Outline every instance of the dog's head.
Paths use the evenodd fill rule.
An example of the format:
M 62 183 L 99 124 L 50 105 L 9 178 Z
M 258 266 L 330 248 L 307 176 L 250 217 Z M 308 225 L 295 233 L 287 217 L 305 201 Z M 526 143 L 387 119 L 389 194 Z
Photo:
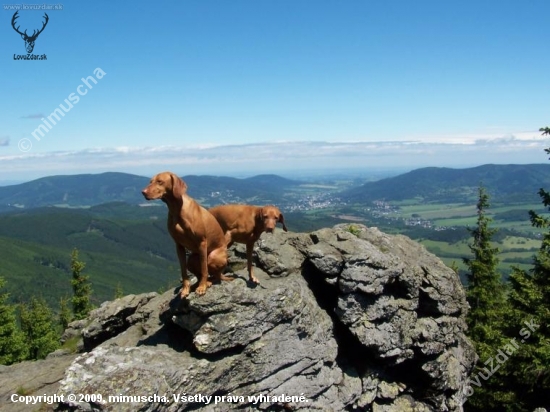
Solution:
M 176 199 L 180 198 L 186 192 L 187 186 L 183 180 L 173 173 L 169 172 L 163 172 L 154 176 L 147 187 L 142 190 L 142 193 L 146 200 L 151 200 L 160 199 L 165 201 L 170 197 Z
M 264 231 L 272 234 L 278 221 L 280 223 L 282 223 L 284 232 L 288 231 L 284 221 L 283 215 L 277 207 L 273 206 L 265 206 L 260 209 L 260 219 L 262 220 L 263 224 Z

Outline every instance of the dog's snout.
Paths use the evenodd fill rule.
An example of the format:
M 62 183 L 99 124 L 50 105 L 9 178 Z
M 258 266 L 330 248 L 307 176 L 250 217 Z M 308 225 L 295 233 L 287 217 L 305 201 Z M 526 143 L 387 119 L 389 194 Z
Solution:
M 149 200 L 150 196 L 149 189 L 148 191 L 149 187 L 144 188 L 141 192 L 142 194 L 145 198 L 145 199 Z

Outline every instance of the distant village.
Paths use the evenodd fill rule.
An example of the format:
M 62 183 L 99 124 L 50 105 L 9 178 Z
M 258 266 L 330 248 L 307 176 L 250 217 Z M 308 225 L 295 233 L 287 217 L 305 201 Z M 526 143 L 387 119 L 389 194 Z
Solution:
M 401 214 L 399 207 L 394 206 L 382 200 L 373 201 L 374 208 L 368 209 L 373 217 L 391 220 L 401 220 L 407 226 L 416 226 L 437 231 L 456 230 L 456 228 L 452 226 L 451 227 L 445 226 L 436 226 L 431 221 L 417 217 L 403 218 L 394 216 Z
M 330 209 L 332 208 L 346 206 L 347 203 L 333 193 L 322 192 L 305 194 L 296 192 L 295 197 L 290 194 L 280 201 L 277 205 L 287 212 L 304 212 L 312 210 Z M 420 217 L 398 217 L 401 213 L 400 208 L 389 203 L 383 200 L 374 200 L 371 207 L 367 207 L 361 211 L 377 219 L 384 219 L 390 221 L 400 222 L 407 226 L 414 226 L 437 231 L 456 230 L 456 228 L 451 226 L 440 226 L 434 225 L 432 221 L 424 219 Z M 226 203 L 238 203 L 246 201 L 233 194 L 233 191 L 227 191 L 221 192 L 217 191 L 209 193 L 213 204 Z M 347 220 L 355 220 L 351 218 Z

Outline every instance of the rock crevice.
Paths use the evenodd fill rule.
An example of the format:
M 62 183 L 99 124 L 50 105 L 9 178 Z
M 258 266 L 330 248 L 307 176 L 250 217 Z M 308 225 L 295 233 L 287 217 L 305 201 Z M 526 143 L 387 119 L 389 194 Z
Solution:
M 466 299 L 457 275 L 423 247 L 403 236 L 391 236 L 372 228 L 355 225 L 359 230 L 349 233 L 345 224 L 311 233 L 285 233 L 263 234 L 255 250 L 255 272 L 262 284 L 254 286 L 246 281 L 248 275 L 244 269 L 235 272 L 236 280 L 211 287 L 203 297 L 193 294 L 181 301 L 176 291 L 128 297 L 104 304 L 83 323 L 72 325 L 71 333 L 82 333 L 84 350 L 67 368 L 58 393 L 97 393 L 122 396 L 167 394 L 167 398 L 146 400 L 138 404 L 109 402 L 100 404 L 68 402 L 58 405 L 63 410 L 138 410 L 172 411 L 195 410 L 320 410 L 409 411 L 462 411 L 464 387 L 476 356 L 465 334 Z M 204 398 L 183 402 L 173 396 L 178 394 L 212 396 L 210 403 Z M 235 263 L 243 256 L 237 245 L 230 262 Z

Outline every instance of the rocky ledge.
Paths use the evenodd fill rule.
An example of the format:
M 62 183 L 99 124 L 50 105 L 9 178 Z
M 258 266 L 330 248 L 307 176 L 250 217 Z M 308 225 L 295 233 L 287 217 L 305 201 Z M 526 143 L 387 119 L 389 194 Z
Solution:
M 55 393 L 89 395 L 53 405 L 58 410 L 168 411 L 199 410 L 211 411 L 250 410 L 461 411 L 465 398 L 467 379 L 477 356 L 464 332 L 467 307 L 463 289 L 456 274 L 420 245 L 403 236 L 393 236 L 357 224 L 351 234 L 347 224 L 310 233 L 286 233 L 264 234 L 258 243 L 255 255 L 256 276 L 262 281 L 260 285 L 248 284 L 245 269 L 235 270 L 236 280 L 212 286 L 202 298 L 192 293 L 185 301 L 178 298 L 177 290 L 126 297 L 106 303 L 92 312 L 87 320 L 71 324 L 65 336 L 82 336 L 81 352 L 65 371 Z M 231 259 L 232 267 L 238 266 L 245 251 L 237 246 Z

